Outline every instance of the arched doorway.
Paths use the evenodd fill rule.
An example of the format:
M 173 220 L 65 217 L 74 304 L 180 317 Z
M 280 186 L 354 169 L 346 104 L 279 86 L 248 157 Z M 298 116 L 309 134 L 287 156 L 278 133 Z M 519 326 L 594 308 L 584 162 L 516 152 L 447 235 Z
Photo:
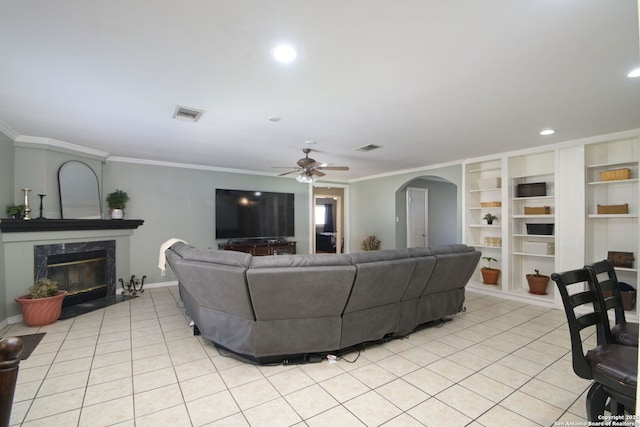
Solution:
M 397 190 L 396 195 L 396 248 L 409 248 L 411 230 L 420 230 L 410 221 L 425 222 L 425 244 L 431 246 L 458 243 L 459 239 L 458 214 L 458 189 L 457 185 L 443 178 L 436 176 L 424 176 L 410 180 Z M 418 205 L 424 203 L 424 219 L 420 219 L 420 213 L 416 214 L 410 210 L 411 203 Z M 419 198 L 420 193 L 424 194 L 425 200 L 423 201 Z M 413 246 L 419 246 L 415 242 L 420 240 L 414 240 Z

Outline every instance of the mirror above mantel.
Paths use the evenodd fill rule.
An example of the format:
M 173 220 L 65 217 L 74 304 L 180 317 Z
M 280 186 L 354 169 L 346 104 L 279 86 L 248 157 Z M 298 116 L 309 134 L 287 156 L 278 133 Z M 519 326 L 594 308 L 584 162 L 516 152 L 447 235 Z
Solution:
M 72 160 L 64 163 L 58 170 L 58 178 L 61 212 L 62 219 L 100 219 L 102 211 L 98 179 L 93 169 L 86 164 L 76 160 Z

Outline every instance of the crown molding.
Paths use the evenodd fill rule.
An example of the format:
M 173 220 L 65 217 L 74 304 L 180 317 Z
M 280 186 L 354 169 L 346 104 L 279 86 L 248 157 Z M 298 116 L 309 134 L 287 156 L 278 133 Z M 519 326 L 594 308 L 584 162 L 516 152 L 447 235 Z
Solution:
M 4 134 L 12 140 L 16 141 L 15 140 L 18 136 L 18 134 L 5 123 L 1 121 L 0 122 L 0 132 Z
M 50 138 L 28 136 L 18 135 L 14 140 L 14 146 L 19 147 L 34 148 L 34 146 L 43 147 L 56 151 L 78 155 L 83 155 L 87 157 L 91 157 L 103 161 L 109 156 L 108 152 L 93 149 L 78 145 L 65 142 Z
M 108 162 L 116 162 L 138 164 L 167 167 L 172 167 L 179 168 L 200 170 L 221 172 L 241 174 L 254 175 L 269 176 L 274 177 L 273 173 L 255 171 L 238 169 L 217 167 L 211 166 L 192 164 L 151 160 L 144 159 L 109 156 L 104 160 Z

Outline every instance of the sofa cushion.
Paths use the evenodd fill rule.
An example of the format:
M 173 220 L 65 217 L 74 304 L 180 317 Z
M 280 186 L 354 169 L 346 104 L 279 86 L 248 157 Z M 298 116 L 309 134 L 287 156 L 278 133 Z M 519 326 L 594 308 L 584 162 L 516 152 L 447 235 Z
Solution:
M 386 250 L 350 253 L 353 263 L 356 267 L 356 275 L 351 296 L 344 313 L 399 302 L 406 290 L 415 267 L 415 260 L 410 257 L 409 253 L 405 248 L 396 250 Z
M 289 255 L 281 255 L 254 257 L 251 261 L 250 268 L 296 267 L 327 266 L 342 266 L 351 265 L 351 258 L 345 254 L 327 254 Z
M 355 267 L 351 265 L 349 257 L 342 254 L 336 255 L 286 255 L 254 257 L 246 275 L 248 286 L 257 320 L 289 319 L 338 316 L 342 314 L 351 290 L 355 274 Z
M 248 268 L 252 257 L 252 255 L 247 253 L 214 249 L 200 249 L 181 242 L 177 242 L 169 248 L 184 259 L 192 261 L 199 261 Z

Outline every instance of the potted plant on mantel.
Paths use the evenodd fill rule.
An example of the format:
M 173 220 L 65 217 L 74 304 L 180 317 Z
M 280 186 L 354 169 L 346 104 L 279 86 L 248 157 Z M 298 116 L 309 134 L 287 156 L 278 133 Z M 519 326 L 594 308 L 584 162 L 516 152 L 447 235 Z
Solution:
M 483 266 L 481 269 L 481 273 L 483 278 L 483 283 L 486 284 L 496 285 L 501 271 L 500 269 L 494 268 L 491 267 L 491 262 L 498 261 L 496 258 L 490 257 L 483 257 L 481 258 L 487 261 L 487 266 Z
M 127 193 L 124 191 L 116 189 L 115 191 L 107 195 L 106 201 L 110 210 L 110 215 L 112 219 L 123 219 L 124 215 L 124 211 L 127 203 L 130 199 Z
M 67 291 L 59 290 L 56 282 L 47 278 L 39 278 L 29 290 L 29 294 L 23 295 L 15 299 L 20 305 L 22 310 L 24 324 L 28 326 L 32 327 L 49 325 L 57 321 L 61 314 L 63 300 L 67 294 Z
M 540 274 L 538 269 L 534 269 L 535 274 L 526 274 L 526 278 L 529 286 L 529 291 L 531 294 L 542 295 L 546 295 L 546 292 L 550 278 L 549 276 Z
M 16 219 L 22 219 L 24 215 L 25 206 L 23 205 L 8 205 L 6 209 L 7 214 L 9 218 Z

